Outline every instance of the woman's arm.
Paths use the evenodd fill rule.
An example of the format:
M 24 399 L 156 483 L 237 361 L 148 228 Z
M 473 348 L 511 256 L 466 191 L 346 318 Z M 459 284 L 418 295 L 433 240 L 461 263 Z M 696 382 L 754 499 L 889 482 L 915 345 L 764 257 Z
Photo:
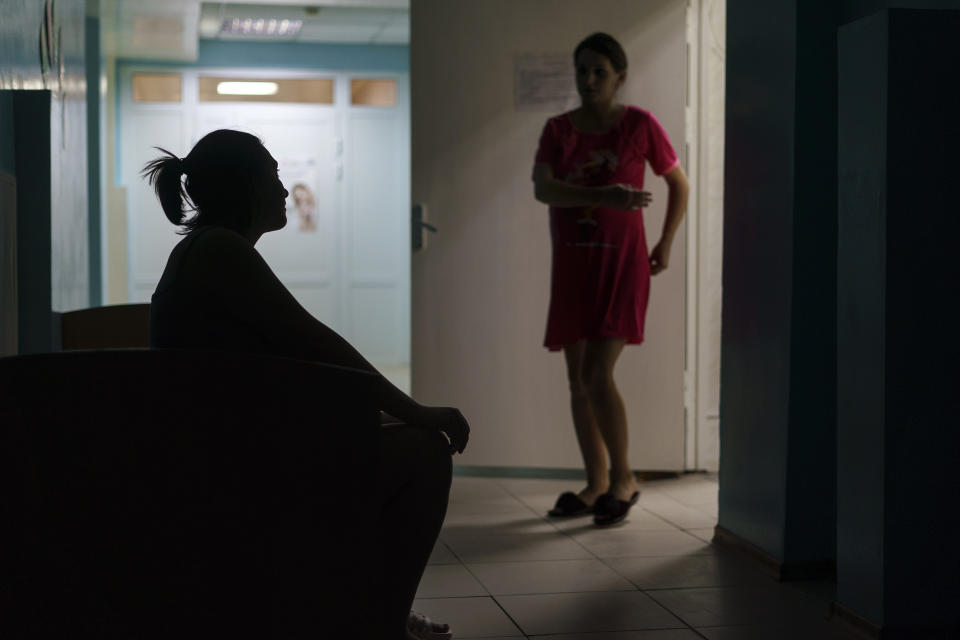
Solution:
M 650 253 L 651 274 L 656 275 L 667 268 L 673 239 L 685 212 L 690 188 L 687 177 L 679 165 L 663 176 L 668 185 L 668 198 L 666 214 L 660 240 Z
M 534 168 L 533 175 L 535 199 L 543 203 L 557 208 L 601 206 L 622 210 L 635 210 L 640 207 L 649 205 L 650 194 L 627 185 L 618 184 L 599 187 L 587 187 L 568 183 L 554 177 L 550 165 L 538 162 Z
M 462 451 L 469 431 L 466 422 L 456 409 L 426 407 L 419 404 L 385 378 L 347 341 L 304 309 L 280 281 L 252 245 L 240 235 L 225 229 L 214 229 L 202 234 L 192 252 L 192 275 L 205 283 L 206 288 L 236 315 L 259 330 L 276 349 L 278 355 L 351 367 L 376 373 L 379 377 L 374 386 L 374 395 L 379 409 L 408 423 L 436 428 L 447 433 L 455 449 Z

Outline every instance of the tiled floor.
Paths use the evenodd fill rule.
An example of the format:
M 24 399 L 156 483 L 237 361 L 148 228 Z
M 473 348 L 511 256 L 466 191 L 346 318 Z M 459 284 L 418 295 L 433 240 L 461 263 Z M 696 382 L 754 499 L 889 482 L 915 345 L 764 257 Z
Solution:
M 717 514 L 717 485 L 715 475 L 693 474 L 674 479 L 644 482 L 642 497 L 624 525 L 603 531 L 593 527 L 590 518 L 557 521 L 544 516 L 561 491 L 580 489 L 576 481 L 455 477 L 446 522 L 420 586 L 415 608 L 433 619 L 451 624 L 455 639 L 539 638 L 560 640 L 855 640 L 859 637 L 827 620 L 829 585 L 780 583 L 763 573 L 753 560 L 709 544 Z
M 394 366 L 375 364 L 378 371 L 399 389 L 410 395 L 411 389 L 411 375 L 409 365 L 405 366 Z

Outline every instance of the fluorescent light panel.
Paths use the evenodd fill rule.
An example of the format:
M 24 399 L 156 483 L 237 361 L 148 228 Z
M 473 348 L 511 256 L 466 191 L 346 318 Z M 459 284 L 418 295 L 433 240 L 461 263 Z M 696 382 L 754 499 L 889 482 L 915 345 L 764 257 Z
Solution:
M 246 35 L 287 37 L 296 35 L 302 27 L 303 20 L 252 18 L 227 18 L 223 22 L 219 33 L 229 35 Z
M 276 82 L 227 81 L 226 81 L 217 83 L 217 94 L 222 95 L 274 95 L 278 93 L 279 88 Z

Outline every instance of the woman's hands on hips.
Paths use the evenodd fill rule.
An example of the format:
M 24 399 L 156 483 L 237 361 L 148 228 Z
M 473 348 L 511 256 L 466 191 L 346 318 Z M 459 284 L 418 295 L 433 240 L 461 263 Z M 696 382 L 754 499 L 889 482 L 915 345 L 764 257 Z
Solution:
M 600 204 L 613 209 L 631 211 L 644 207 L 649 206 L 652 200 L 651 192 L 641 190 L 631 185 L 619 183 L 601 188 L 601 199 Z
M 435 429 L 445 434 L 450 442 L 450 453 L 462 453 L 467 445 L 470 430 L 469 425 L 460 411 L 452 407 L 424 407 L 414 426 L 420 426 Z

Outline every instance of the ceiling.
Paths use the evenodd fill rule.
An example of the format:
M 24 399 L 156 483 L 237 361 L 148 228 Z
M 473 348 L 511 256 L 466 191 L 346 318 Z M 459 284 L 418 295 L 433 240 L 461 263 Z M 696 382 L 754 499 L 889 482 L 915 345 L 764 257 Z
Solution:
M 155 60 L 188 61 L 196 60 L 199 39 L 227 41 L 362 44 L 384 45 L 409 44 L 409 0 L 325 0 L 309 2 L 305 0 L 210 2 L 194 0 L 99 0 L 104 39 L 104 52 L 117 57 Z M 269 35 L 220 33 L 225 21 L 235 19 L 301 21 L 301 27 L 295 34 Z

